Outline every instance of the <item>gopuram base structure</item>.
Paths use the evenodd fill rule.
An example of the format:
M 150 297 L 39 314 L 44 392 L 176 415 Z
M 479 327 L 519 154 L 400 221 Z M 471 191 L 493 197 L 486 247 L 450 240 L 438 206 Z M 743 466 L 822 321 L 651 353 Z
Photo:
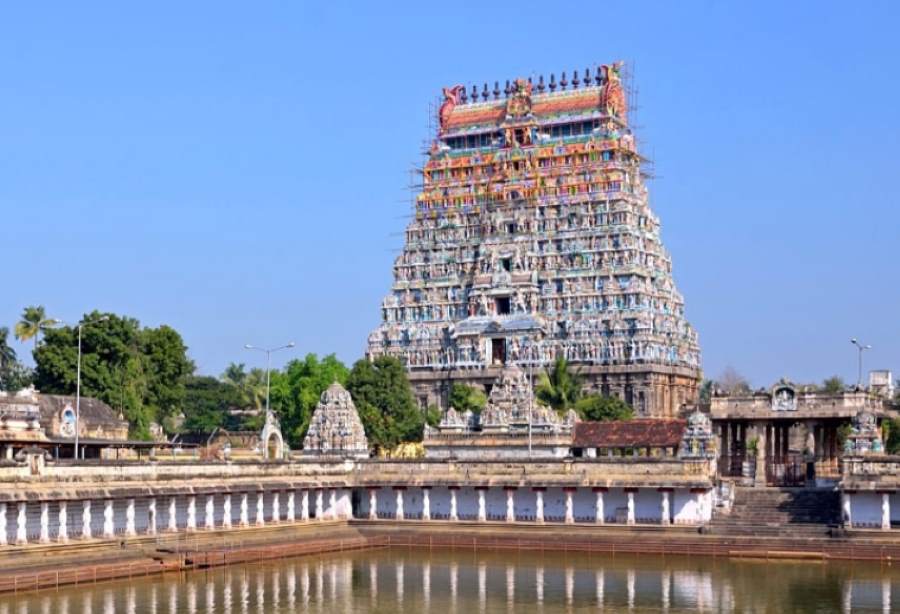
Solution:
M 650 208 L 640 157 L 628 121 L 621 62 L 560 79 L 516 80 L 502 89 L 447 87 L 439 113 L 440 127 L 422 171 L 422 188 L 405 235 L 405 245 L 393 268 L 393 286 L 383 302 L 381 325 L 369 336 L 367 356 L 392 355 L 404 361 L 421 404 L 446 407 L 452 383 L 461 382 L 489 389 L 506 364 L 537 372 L 562 356 L 580 370 L 590 390 L 624 399 L 642 416 L 671 417 L 696 397 L 700 375 L 700 354 L 697 336 L 684 317 L 684 301 L 673 284 L 671 259 L 661 244 L 659 220 Z

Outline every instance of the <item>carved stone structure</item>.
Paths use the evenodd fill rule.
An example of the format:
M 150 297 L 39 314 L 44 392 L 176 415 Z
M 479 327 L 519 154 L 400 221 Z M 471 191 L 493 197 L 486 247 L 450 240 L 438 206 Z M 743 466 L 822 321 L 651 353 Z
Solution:
M 695 411 L 688 419 L 687 426 L 682 437 L 682 441 L 678 454 L 680 458 L 706 458 L 710 459 L 717 458 L 716 443 L 712 428 L 712 423 L 708 416 L 699 411 Z
M 568 81 L 517 80 L 501 89 L 468 92 L 461 86 L 446 88 L 439 114 L 440 128 L 423 171 L 423 188 L 416 201 L 414 218 L 407 228 L 404 248 L 394 265 L 394 283 L 382 306 L 382 324 L 368 337 L 368 356 L 398 356 L 406 365 L 420 404 L 447 407 L 451 385 L 458 381 L 490 389 L 505 364 L 540 370 L 561 356 L 578 365 L 591 391 L 618 396 L 634 407 L 641 416 L 675 416 L 683 404 L 695 400 L 700 374 L 700 354 L 696 334 L 684 318 L 684 303 L 673 282 L 671 261 L 660 240 L 660 223 L 650 207 L 634 136 L 628 124 L 622 64 L 609 64 Z
M 844 442 L 843 451 L 845 455 L 884 454 L 884 448 L 876 417 L 874 413 L 867 411 L 861 411 L 854 417 L 851 429 Z
M 366 458 L 370 454 L 364 428 L 350 394 L 343 386 L 336 382 L 324 391 L 311 420 L 309 429 L 304 440 L 303 454 L 308 455 L 317 455 L 328 454 Z

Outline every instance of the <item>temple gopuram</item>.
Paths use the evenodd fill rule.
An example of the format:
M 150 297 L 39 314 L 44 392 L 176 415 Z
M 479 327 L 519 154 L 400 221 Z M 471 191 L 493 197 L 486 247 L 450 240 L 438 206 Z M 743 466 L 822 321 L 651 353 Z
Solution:
M 422 190 L 416 198 L 414 217 L 406 229 L 404 249 L 394 264 L 392 289 L 383 302 L 383 323 L 369 336 L 367 356 L 392 355 L 405 363 L 420 403 L 446 408 L 449 391 L 455 381 L 489 389 L 504 365 L 518 365 L 527 371 L 542 369 L 561 356 L 580 369 L 592 391 L 619 396 L 644 416 L 674 417 L 684 403 L 695 399 L 700 378 L 700 355 L 697 336 L 684 317 L 684 302 L 673 281 L 671 260 L 660 240 L 660 222 L 651 209 L 635 138 L 629 126 L 621 62 L 559 79 L 515 80 L 502 89 L 446 87 L 439 115 L 440 127 L 424 167 Z

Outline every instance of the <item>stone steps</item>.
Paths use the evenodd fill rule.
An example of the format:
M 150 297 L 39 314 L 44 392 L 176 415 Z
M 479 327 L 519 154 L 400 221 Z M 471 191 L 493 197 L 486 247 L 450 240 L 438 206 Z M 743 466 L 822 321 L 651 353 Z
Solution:
M 830 527 L 837 525 L 840 520 L 839 493 L 827 489 L 773 488 L 737 488 L 731 511 L 727 514 L 716 512 L 709 526 L 712 532 L 735 535 L 795 535 L 804 537 L 825 535 Z

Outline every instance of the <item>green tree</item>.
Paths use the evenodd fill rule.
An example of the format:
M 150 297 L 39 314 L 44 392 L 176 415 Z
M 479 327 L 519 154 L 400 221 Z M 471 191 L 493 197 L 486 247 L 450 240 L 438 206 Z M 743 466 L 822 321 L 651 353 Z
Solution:
M 4 369 L 9 365 L 16 361 L 17 358 L 15 350 L 8 344 L 9 329 L 6 327 L 0 327 L 0 370 Z
M 551 407 L 559 412 L 572 408 L 582 395 L 583 379 L 577 371 L 571 371 L 565 358 L 557 358 L 549 370 L 541 373 L 535 389 L 535 393 L 538 401 L 543 404 Z
M 844 391 L 845 385 L 843 379 L 835 375 L 824 380 L 820 390 L 827 394 L 838 394 Z
M 470 411 L 474 413 L 479 413 L 483 410 L 487 403 L 487 397 L 483 391 L 475 387 L 455 382 L 452 386 L 449 401 L 450 406 L 457 411 L 461 412 Z
M 42 332 L 58 323 L 56 320 L 47 318 L 44 306 L 29 306 L 24 308 L 21 319 L 15 326 L 15 336 L 19 341 L 24 342 L 33 338 L 36 349 L 39 339 Z
M 608 421 L 627 420 L 632 418 L 634 413 L 633 409 L 626 403 L 617 397 L 613 397 L 596 394 L 591 394 L 583 397 L 576 402 L 574 407 L 580 419 L 590 421 Z
M 183 401 L 185 381 L 194 368 L 186 355 L 186 348 L 177 332 L 166 326 L 154 329 L 142 328 L 136 319 L 109 314 L 101 321 L 102 314 L 95 312 L 84 317 L 92 324 L 82 328 L 82 395 L 97 398 L 122 411 L 131 426 L 131 436 L 139 438 L 149 438 L 149 424 L 177 413 Z M 77 351 L 77 328 L 68 326 L 45 331 L 44 342 L 34 350 L 36 384 L 42 391 L 53 394 L 74 394 L 76 385 Z
M 731 395 L 742 395 L 751 393 L 751 388 L 748 380 L 731 366 L 727 366 L 719 376 L 716 381 L 716 386 L 726 394 Z
M 714 387 L 714 381 L 710 379 L 704 379 L 700 387 L 699 392 L 699 401 L 702 403 L 709 403 L 711 399 L 713 387 Z
M 390 449 L 402 442 L 422 441 L 424 418 L 423 413 L 417 406 L 405 369 L 400 361 L 394 357 L 382 356 L 372 361 L 361 359 L 354 364 L 347 380 L 347 387 L 359 412 L 370 444 L 377 448 Z
M 894 418 L 885 419 L 883 423 L 883 429 L 885 433 L 885 451 L 889 454 L 896 454 L 900 453 L 900 419 Z
M 229 421 L 228 410 L 239 405 L 241 401 L 241 394 L 237 387 L 231 383 L 221 381 L 213 377 L 205 376 L 192 376 L 187 379 L 185 387 L 184 406 L 185 421 L 183 427 L 185 431 L 210 432 L 218 427 L 229 427 Z
M 5 327 L 0 327 L 0 390 L 15 392 L 31 384 L 32 376 L 31 370 L 18 362 L 15 350 L 8 343 L 9 329 Z
M 291 447 L 299 448 L 306 434 L 313 413 L 323 392 L 335 381 L 343 385 L 348 381 L 349 369 L 333 354 L 327 355 L 320 360 L 316 354 L 310 353 L 301 360 L 292 360 L 285 366 L 284 371 L 271 371 L 271 406 L 278 413 L 285 438 Z M 263 402 L 265 393 L 265 374 L 261 371 Z M 253 379 L 252 371 L 247 379 Z

